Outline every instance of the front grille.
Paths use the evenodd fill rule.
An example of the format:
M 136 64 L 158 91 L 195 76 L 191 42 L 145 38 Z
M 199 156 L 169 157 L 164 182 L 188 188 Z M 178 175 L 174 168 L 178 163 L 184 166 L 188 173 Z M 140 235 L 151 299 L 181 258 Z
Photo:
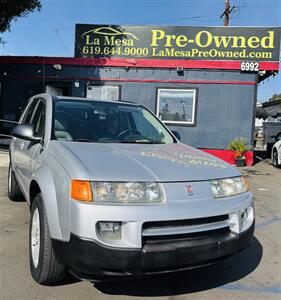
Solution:
M 190 239 L 203 238 L 211 235 L 223 233 L 229 231 L 229 222 L 228 215 L 221 215 L 217 216 L 183 220 L 163 221 L 159 221 L 147 222 L 143 224 L 142 233 L 143 245 L 149 242 L 156 243 L 166 242 L 179 241 L 183 239 Z
M 206 231 L 197 232 L 182 234 L 169 235 L 149 236 L 144 236 L 142 237 L 143 245 L 146 244 L 151 244 L 172 243 L 176 243 L 184 241 L 193 240 L 205 239 L 210 237 L 215 236 L 229 232 L 229 228 L 227 227 L 223 227 L 225 228 L 220 228 L 212 230 Z
M 221 215 L 217 216 L 200 218 L 192 219 L 181 220 L 163 221 L 159 221 L 145 222 L 143 225 L 143 229 L 159 227 L 176 226 L 188 226 L 206 224 L 213 223 L 217 222 L 224 221 L 228 220 L 228 216 L 227 214 L 225 215 Z

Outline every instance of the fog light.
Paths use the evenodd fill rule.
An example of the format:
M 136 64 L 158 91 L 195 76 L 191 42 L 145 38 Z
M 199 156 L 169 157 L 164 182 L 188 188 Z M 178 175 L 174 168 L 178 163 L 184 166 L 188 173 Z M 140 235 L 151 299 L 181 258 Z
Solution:
M 248 214 L 247 209 L 243 210 L 240 212 L 240 217 L 242 222 L 245 222 L 246 218 L 247 220 L 247 216 Z
M 108 222 L 102 221 L 97 223 L 97 230 L 99 234 L 102 239 L 121 239 L 121 222 Z
M 254 218 L 254 211 L 253 207 L 249 207 L 240 211 L 240 232 L 242 232 L 248 229 L 249 229 L 253 222 Z

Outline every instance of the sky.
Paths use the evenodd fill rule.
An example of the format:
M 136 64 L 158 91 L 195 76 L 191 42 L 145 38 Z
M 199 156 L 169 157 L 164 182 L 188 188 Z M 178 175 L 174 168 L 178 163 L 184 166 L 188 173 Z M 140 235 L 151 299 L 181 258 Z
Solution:
M 24 18 L 20 18 L 11 24 L 11 30 L 0 35 L 5 42 L 4 46 L 0 46 L 0 55 L 55 56 L 69 57 L 74 56 L 75 23 L 89 24 L 147 25 L 175 25 L 198 26 L 220 26 L 224 24 L 220 16 L 224 10 L 225 0 L 42 0 L 42 11 L 32 13 Z M 281 26 L 281 0 L 230 0 L 231 7 L 235 5 L 235 9 L 231 16 L 230 26 Z M 281 93 L 281 74 L 271 77 L 260 84 L 258 88 L 258 102 L 265 102 L 272 94 Z

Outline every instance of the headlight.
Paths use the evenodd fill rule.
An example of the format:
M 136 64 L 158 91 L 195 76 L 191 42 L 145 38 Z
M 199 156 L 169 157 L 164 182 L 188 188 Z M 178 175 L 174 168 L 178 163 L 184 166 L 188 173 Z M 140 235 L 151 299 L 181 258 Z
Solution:
M 214 199 L 215 198 L 219 198 L 232 196 L 243 193 L 249 191 L 248 183 L 244 177 L 233 177 L 235 178 L 230 178 L 210 181 L 212 191 Z
M 93 203 L 104 204 L 110 204 L 114 203 L 119 204 L 149 204 L 160 203 L 164 201 L 163 193 L 161 185 L 157 183 L 149 182 L 92 182 L 93 198 Z

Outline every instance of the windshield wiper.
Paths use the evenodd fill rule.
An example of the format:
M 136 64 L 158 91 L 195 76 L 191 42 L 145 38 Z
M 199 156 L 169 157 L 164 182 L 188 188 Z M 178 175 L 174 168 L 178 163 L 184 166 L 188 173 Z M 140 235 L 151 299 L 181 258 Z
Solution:
M 136 140 L 122 140 L 118 142 L 121 143 L 132 143 L 147 144 L 164 144 L 164 142 L 158 140 L 148 139 L 140 139 Z
M 80 142 L 93 142 L 95 141 L 85 138 L 78 138 L 80 139 L 76 139 L 73 141 Z

